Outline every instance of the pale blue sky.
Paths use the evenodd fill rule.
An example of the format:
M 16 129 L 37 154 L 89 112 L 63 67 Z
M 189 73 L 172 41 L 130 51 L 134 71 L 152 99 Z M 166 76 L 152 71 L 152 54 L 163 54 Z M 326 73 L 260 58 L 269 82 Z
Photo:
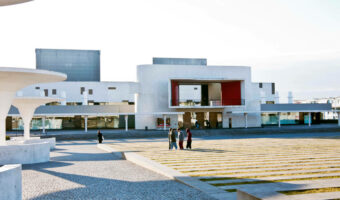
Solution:
M 102 81 L 135 81 L 135 68 L 137 64 L 146 64 L 151 63 L 153 57 L 201 57 L 208 58 L 208 65 L 245 65 L 252 66 L 253 74 L 253 81 L 276 82 L 282 101 L 286 101 L 287 91 L 293 91 L 295 97 L 300 98 L 340 96 L 340 46 L 340 1 L 336 0 L 177 0 L 127 0 L 123 1 L 113 0 L 36 0 L 32 2 L 14 6 L 0 7 L 0 66 L 6 66 L 35 68 L 35 48 L 97 49 L 101 49 Z

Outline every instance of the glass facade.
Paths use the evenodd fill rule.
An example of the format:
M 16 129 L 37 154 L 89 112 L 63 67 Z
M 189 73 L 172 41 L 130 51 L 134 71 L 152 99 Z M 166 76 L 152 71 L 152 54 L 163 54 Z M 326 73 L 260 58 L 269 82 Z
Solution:
M 76 116 L 74 117 L 50 117 L 45 119 L 45 129 L 54 129 L 58 130 L 65 129 L 85 129 L 85 120 L 83 116 Z M 88 129 L 114 129 L 125 128 L 125 121 L 124 116 L 120 116 L 95 117 L 88 116 Z M 24 130 L 23 120 L 18 117 L 12 117 L 12 130 Z M 42 118 L 33 118 L 31 122 L 31 130 L 39 130 L 43 129 L 43 125 Z M 134 128 L 134 116 L 129 116 L 128 120 L 128 124 L 129 128 Z
M 288 124 L 292 125 L 296 124 L 300 124 L 300 117 L 299 113 L 295 112 L 291 112 L 293 113 L 281 113 L 280 117 L 280 121 L 282 125 Z M 261 116 L 262 120 L 262 124 L 265 125 L 278 125 L 278 115 L 276 114 L 266 113 L 262 113 Z

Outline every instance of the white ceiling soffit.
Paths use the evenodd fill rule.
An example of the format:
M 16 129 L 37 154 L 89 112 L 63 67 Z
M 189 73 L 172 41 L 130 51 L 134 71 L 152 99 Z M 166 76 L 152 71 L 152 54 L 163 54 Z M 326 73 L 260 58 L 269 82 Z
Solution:
M 28 2 L 33 0 L 0 0 L 0 6 L 5 6 L 12 5 L 16 4 Z

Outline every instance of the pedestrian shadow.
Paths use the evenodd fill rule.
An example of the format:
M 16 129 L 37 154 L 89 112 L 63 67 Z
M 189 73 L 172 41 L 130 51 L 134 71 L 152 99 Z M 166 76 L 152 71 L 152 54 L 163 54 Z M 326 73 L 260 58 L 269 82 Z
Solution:
M 225 153 L 230 151 L 218 149 L 209 149 L 199 148 L 195 148 L 188 151 L 206 152 L 221 153 Z

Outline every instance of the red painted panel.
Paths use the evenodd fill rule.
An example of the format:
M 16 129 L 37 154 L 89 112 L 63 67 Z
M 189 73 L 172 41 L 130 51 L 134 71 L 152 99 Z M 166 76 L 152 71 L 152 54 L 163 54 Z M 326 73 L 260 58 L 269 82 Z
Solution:
M 231 82 L 223 82 L 221 83 L 222 101 L 222 105 L 241 105 L 241 81 L 233 81 Z
M 171 101 L 172 99 L 171 103 L 172 101 L 172 106 L 178 106 L 179 102 L 179 86 L 177 81 L 171 80 L 171 93 L 172 97 Z

